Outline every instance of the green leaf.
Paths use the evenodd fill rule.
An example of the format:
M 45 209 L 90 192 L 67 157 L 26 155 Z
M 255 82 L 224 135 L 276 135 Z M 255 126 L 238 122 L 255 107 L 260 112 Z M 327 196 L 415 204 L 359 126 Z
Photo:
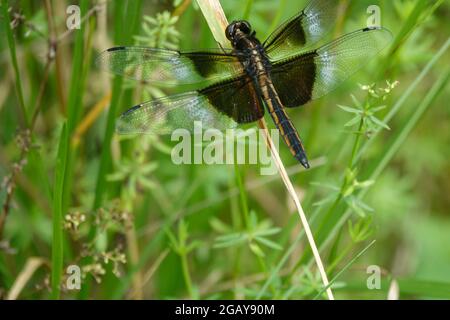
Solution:
M 374 116 L 370 116 L 370 120 L 375 123 L 375 124 L 388 130 L 390 130 L 390 127 L 385 123 Z
M 332 194 L 324 198 L 319 201 L 313 203 L 313 206 L 318 207 L 322 206 L 331 202 L 336 198 L 336 193 L 334 194 Z
M 265 255 L 262 249 L 257 244 L 253 242 L 254 243 L 250 243 L 249 246 L 252 252 L 256 255 L 262 258 L 266 256 Z
M 279 228 L 272 228 L 268 229 L 258 230 L 255 234 L 255 235 L 260 236 L 268 236 L 277 234 L 283 229 Z
M 350 127 L 360 123 L 362 118 L 359 116 L 357 116 L 353 118 L 345 124 L 344 123 L 344 127 Z
M 376 107 L 369 109 L 372 111 L 370 112 L 376 113 L 382 110 L 386 109 L 387 106 L 385 105 L 377 107 Z
M 360 109 L 364 109 L 363 106 L 359 100 L 352 94 L 351 93 L 351 97 L 354 104 L 356 106 Z
M 268 247 L 277 250 L 282 250 L 283 248 L 283 247 L 276 243 L 272 241 L 262 237 L 257 236 L 256 235 L 255 240 Z
M 338 105 L 339 108 L 349 113 L 357 114 L 361 114 L 363 112 L 359 109 L 358 109 L 346 106 L 340 105 Z
M 243 234 L 233 234 L 227 236 L 219 237 L 217 238 L 213 247 L 216 248 L 222 248 L 235 246 L 243 244 L 247 239 L 247 237 Z

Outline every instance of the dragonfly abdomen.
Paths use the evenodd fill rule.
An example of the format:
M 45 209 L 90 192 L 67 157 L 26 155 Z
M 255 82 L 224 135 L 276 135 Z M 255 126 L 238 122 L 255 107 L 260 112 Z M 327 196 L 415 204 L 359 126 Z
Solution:
M 292 154 L 301 164 L 307 168 L 309 168 L 309 165 L 305 151 L 297 130 L 292 123 L 285 112 L 283 110 L 271 113 L 271 115 L 280 132 L 283 139 L 289 148 Z M 279 123 L 276 122 L 278 119 Z
M 303 144 L 297 130 L 294 126 L 292 122 L 285 111 L 283 106 L 275 90 L 272 85 L 268 85 L 266 94 L 267 96 L 265 100 L 269 112 L 275 124 L 279 130 L 282 137 L 294 157 L 306 168 L 310 168 L 307 158 Z

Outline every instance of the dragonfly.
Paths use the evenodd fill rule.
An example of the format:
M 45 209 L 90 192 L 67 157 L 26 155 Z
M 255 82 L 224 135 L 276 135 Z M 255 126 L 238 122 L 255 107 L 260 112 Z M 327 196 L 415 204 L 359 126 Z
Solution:
M 202 127 L 223 130 L 255 122 L 262 119 L 267 111 L 292 154 L 306 169 L 311 168 L 299 134 L 285 110 L 300 107 L 333 91 L 374 57 L 393 40 L 390 31 L 382 27 L 367 27 L 342 36 L 324 45 L 318 45 L 330 31 L 336 18 L 338 0 L 311 0 L 305 9 L 281 25 L 263 42 L 259 41 L 249 22 L 244 20 L 234 21 L 226 28 L 225 34 L 232 48 L 187 52 L 145 47 L 113 47 L 100 54 L 98 61 L 101 67 L 115 74 L 146 83 L 162 86 L 194 85 L 199 89 L 168 96 L 142 103 L 124 112 L 117 120 L 116 129 L 119 134 L 139 134 L 146 133 L 165 134 L 181 128 L 193 132 L 195 122 L 200 122 Z

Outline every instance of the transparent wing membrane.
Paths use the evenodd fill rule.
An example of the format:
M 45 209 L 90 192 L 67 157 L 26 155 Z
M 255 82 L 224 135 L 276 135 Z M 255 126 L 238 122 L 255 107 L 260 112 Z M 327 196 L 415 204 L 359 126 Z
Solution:
M 106 50 L 98 57 L 97 62 L 100 67 L 113 73 L 118 75 L 122 75 L 128 78 L 137 80 L 144 81 L 163 86 L 171 86 L 187 84 L 206 84 L 231 78 L 234 78 L 243 74 L 238 58 L 230 53 L 225 53 L 218 50 L 217 51 L 189 53 L 181 53 L 177 51 L 142 47 L 117 47 Z
M 190 92 L 163 98 L 144 103 L 132 108 L 120 116 L 116 123 L 116 131 L 120 134 L 152 134 L 159 135 L 170 134 L 177 129 L 185 129 L 191 132 L 194 130 L 194 123 L 200 121 L 204 129 L 213 128 L 220 130 L 236 127 L 237 123 L 231 118 L 219 112 L 211 105 L 206 96 L 202 96 L 197 92 Z
M 346 35 L 314 51 L 308 52 L 279 62 L 274 65 L 272 73 L 272 80 L 281 100 L 286 107 L 295 107 L 303 105 L 311 100 L 319 98 L 334 90 L 343 82 L 366 64 L 384 48 L 389 44 L 392 39 L 392 35 L 388 30 L 380 28 L 381 29 L 363 29 Z
M 117 121 L 116 128 L 119 134 L 136 134 L 140 133 L 159 134 L 169 134 L 176 129 L 186 129 L 193 132 L 195 122 L 201 122 L 203 129 L 212 129 L 225 130 L 231 128 L 235 128 L 238 124 L 254 122 L 264 116 L 264 110 L 251 82 L 247 78 L 243 77 L 199 91 L 195 91 L 154 100 L 134 107 L 124 113 Z
M 304 10 L 283 24 L 265 41 L 264 45 L 269 56 L 274 61 L 285 58 L 303 52 L 309 49 L 315 44 L 325 37 L 335 22 L 338 2 L 333 0 L 315 0 L 310 2 Z

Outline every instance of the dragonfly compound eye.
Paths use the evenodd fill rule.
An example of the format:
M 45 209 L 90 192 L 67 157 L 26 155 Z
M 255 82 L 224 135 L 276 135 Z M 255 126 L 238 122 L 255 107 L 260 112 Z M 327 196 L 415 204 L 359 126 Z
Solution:
M 242 32 L 246 34 L 250 34 L 252 29 L 250 23 L 246 21 L 241 21 L 240 24 L 239 28 Z
M 236 31 L 236 22 L 233 22 L 227 27 L 225 33 L 228 40 L 232 40 L 234 38 Z

